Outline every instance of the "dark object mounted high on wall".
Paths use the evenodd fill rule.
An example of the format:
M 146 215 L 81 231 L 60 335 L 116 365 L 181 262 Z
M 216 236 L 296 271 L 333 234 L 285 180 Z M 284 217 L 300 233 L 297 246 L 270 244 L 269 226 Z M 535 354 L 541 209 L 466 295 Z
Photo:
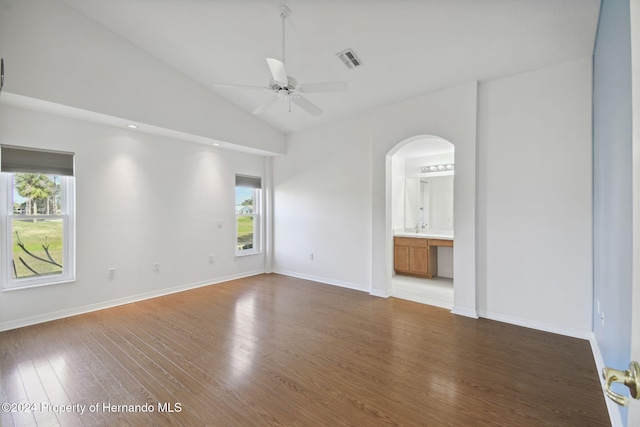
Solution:
M 0 58 L 0 93 L 1 93 L 4 83 L 4 62 L 3 58 Z

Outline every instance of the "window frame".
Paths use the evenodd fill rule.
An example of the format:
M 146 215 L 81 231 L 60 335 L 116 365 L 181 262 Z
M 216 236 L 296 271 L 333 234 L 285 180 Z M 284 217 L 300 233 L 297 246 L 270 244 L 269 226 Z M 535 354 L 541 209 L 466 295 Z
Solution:
M 262 254 L 263 248 L 263 232 L 262 195 L 262 178 L 256 177 L 248 177 L 245 175 L 236 175 L 236 184 L 234 188 L 236 193 L 238 188 L 250 188 L 253 192 L 253 213 L 249 214 L 245 214 L 239 213 L 236 209 L 235 216 L 235 227 L 234 235 L 235 257 L 239 257 Z M 238 243 L 238 219 L 242 217 L 253 217 L 253 247 L 249 249 L 240 249 Z M 238 185 L 238 181 L 242 181 L 243 178 L 255 179 L 260 181 L 260 186 Z M 238 206 L 234 203 L 234 210 Z M 234 194 L 234 201 L 235 201 L 236 194 Z
M 10 291 L 72 282 L 76 280 L 75 197 L 75 177 L 49 173 L 41 173 L 45 175 L 56 175 L 60 177 L 61 214 L 46 215 L 42 214 L 31 215 L 14 213 L 13 206 L 14 176 L 24 172 L 0 172 L 0 230 L 1 234 L 0 251 L 0 260 L 2 264 L 0 276 L 0 291 Z M 63 265 L 61 274 L 24 278 L 13 278 L 12 271 L 13 249 L 13 221 L 18 218 L 33 219 L 46 219 L 63 218 Z

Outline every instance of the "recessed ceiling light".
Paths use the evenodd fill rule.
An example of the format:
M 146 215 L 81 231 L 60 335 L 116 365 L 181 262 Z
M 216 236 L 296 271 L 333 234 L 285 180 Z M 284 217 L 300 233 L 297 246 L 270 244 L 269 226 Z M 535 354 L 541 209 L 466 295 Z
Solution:
M 211 145 L 216 146 L 220 146 L 220 143 L 215 142 Z
M 137 125 L 131 124 L 127 124 L 127 127 L 131 129 L 137 129 L 138 127 Z

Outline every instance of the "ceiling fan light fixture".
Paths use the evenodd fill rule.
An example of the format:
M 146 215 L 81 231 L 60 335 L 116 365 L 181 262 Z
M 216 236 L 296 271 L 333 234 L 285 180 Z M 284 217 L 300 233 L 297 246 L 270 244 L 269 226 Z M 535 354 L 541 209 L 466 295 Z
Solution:
M 340 60 L 344 63 L 347 68 L 350 69 L 356 68 L 361 66 L 362 64 L 361 60 L 360 60 L 352 49 L 347 49 L 337 54 L 336 54 Z

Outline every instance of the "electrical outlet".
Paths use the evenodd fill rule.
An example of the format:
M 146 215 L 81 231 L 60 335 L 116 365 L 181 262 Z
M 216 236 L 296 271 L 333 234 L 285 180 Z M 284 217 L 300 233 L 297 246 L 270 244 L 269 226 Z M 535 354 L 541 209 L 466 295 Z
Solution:
M 160 264 L 157 262 L 156 261 L 153 265 L 153 271 L 155 272 L 159 272 L 160 270 Z
M 115 279 L 115 273 L 116 269 L 114 268 L 108 268 L 108 279 L 111 280 Z
M 313 261 L 314 259 L 314 254 L 312 253 L 310 253 L 309 258 L 309 260 Z
M 209 264 L 214 264 L 214 257 L 213 255 L 209 255 Z

